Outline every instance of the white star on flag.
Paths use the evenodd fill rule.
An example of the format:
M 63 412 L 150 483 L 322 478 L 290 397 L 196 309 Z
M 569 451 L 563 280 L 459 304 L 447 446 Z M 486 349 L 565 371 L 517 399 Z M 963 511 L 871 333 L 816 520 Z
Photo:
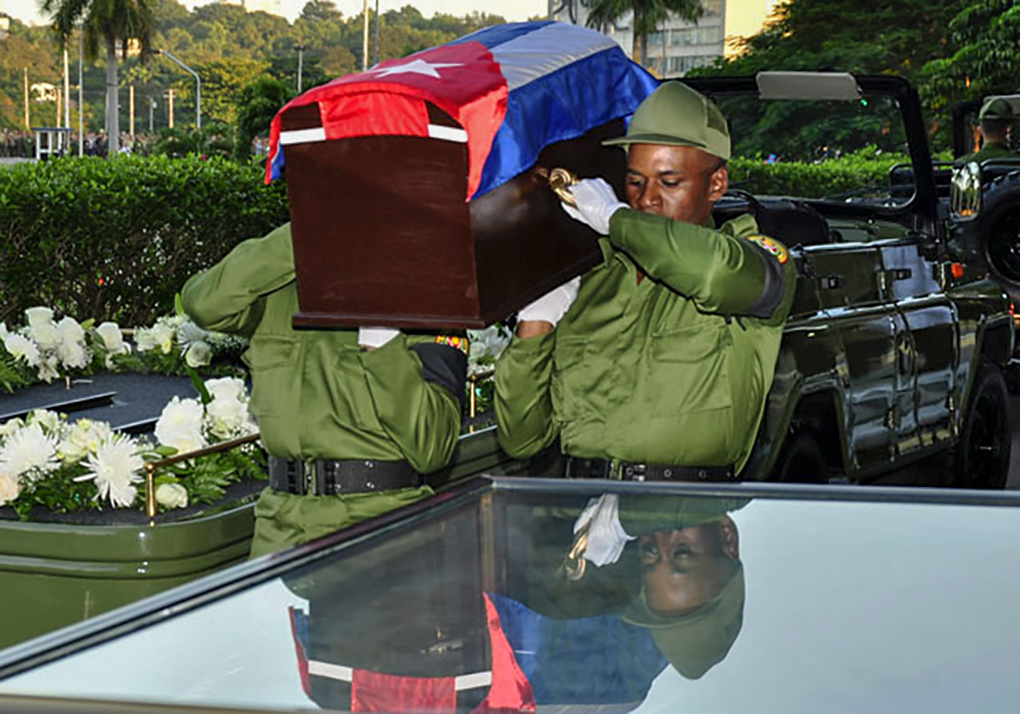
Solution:
M 370 71 L 380 77 L 384 77 L 397 74 L 418 74 L 437 78 L 441 78 L 440 74 L 435 70 L 443 68 L 463 66 L 459 63 L 430 63 L 421 59 L 417 59 L 413 61 L 405 64 Z

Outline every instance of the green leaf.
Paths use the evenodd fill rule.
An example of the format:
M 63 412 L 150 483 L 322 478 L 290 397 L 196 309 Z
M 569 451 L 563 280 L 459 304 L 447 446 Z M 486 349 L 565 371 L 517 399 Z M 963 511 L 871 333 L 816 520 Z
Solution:
M 206 387 L 203 380 L 198 374 L 196 370 L 185 364 L 184 367 L 196 390 L 199 394 L 203 406 L 207 405 L 212 401 L 212 397 Z

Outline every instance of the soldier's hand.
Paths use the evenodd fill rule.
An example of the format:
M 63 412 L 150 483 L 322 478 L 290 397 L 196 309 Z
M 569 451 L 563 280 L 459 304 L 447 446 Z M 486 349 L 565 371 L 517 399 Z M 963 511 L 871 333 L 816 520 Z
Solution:
M 580 283 L 580 276 L 575 278 L 561 285 L 523 308 L 518 314 L 518 323 L 533 322 L 544 322 L 554 327 L 576 299 Z
M 386 344 L 400 333 L 397 329 L 381 327 L 361 327 L 358 331 L 358 344 L 369 349 L 376 349 Z
M 612 188 L 607 182 L 600 178 L 594 179 L 583 179 L 569 188 L 577 204 L 577 208 L 561 203 L 565 211 L 573 218 L 589 226 L 601 235 L 608 235 L 610 218 L 618 209 L 627 207 L 626 203 L 620 202 Z
M 597 499 L 591 499 L 582 513 L 574 524 L 575 535 L 583 529 L 587 529 L 587 541 L 584 553 L 584 558 L 598 567 L 618 561 L 627 542 L 635 539 L 624 530 L 619 519 L 618 497 L 614 494 L 604 494 Z

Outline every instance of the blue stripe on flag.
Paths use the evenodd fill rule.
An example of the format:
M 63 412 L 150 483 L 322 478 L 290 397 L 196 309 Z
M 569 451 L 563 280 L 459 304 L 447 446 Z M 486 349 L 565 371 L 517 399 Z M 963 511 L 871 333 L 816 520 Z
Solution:
M 555 24 L 555 21 L 536 21 L 534 22 L 510 23 L 485 28 L 448 43 L 454 45 L 474 41 L 479 42 L 490 49 L 551 24 Z
M 631 115 L 643 99 L 658 86 L 658 81 L 644 69 L 630 60 L 617 45 L 566 66 L 550 74 L 523 85 L 509 94 L 506 117 L 495 137 L 483 171 L 477 197 L 505 183 L 533 165 L 544 147 L 556 142 L 579 137 L 591 129 L 614 119 Z
M 489 595 L 499 614 L 502 629 L 513 650 L 518 664 L 532 686 L 536 704 L 607 704 L 636 703 L 644 700 L 654 680 L 668 664 L 656 646 L 649 629 L 625 623 L 617 614 L 575 619 L 552 619 L 536 613 L 517 601 L 498 595 Z

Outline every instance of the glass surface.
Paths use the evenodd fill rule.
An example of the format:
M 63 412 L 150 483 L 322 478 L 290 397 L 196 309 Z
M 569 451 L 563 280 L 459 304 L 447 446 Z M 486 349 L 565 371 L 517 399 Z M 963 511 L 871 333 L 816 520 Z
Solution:
M 997 497 L 996 506 L 822 499 L 836 490 L 713 489 L 727 498 L 680 494 L 684 491 L 556 482 L 502 481 L 432 500 L 419 514 L 355 539 L 333 536 L 303 550 L 245 565 L 196 583 L 135 607 L 136 618 L 107 618 L 121 635 L 87 648 L 75 643 L 82 626 L 50 639 L 64 649 L 54 660 L 0 681 L 2 693 L 215 705 L 262 709 L 326 707 L 343 711 L 536 711 L 667 712 L 945 712 L 1005 710 L 1014 703 L 1020 622 L 1014 602 L 1020 587 L 1020 523 L 1015 498 Z M 885 498 L 896 490 L 858 488 L 858 498 Z M 594 503 L 594 517 L 574 535 L 580 514 Z M 595 562 L 569 555 L 581 547 Z

